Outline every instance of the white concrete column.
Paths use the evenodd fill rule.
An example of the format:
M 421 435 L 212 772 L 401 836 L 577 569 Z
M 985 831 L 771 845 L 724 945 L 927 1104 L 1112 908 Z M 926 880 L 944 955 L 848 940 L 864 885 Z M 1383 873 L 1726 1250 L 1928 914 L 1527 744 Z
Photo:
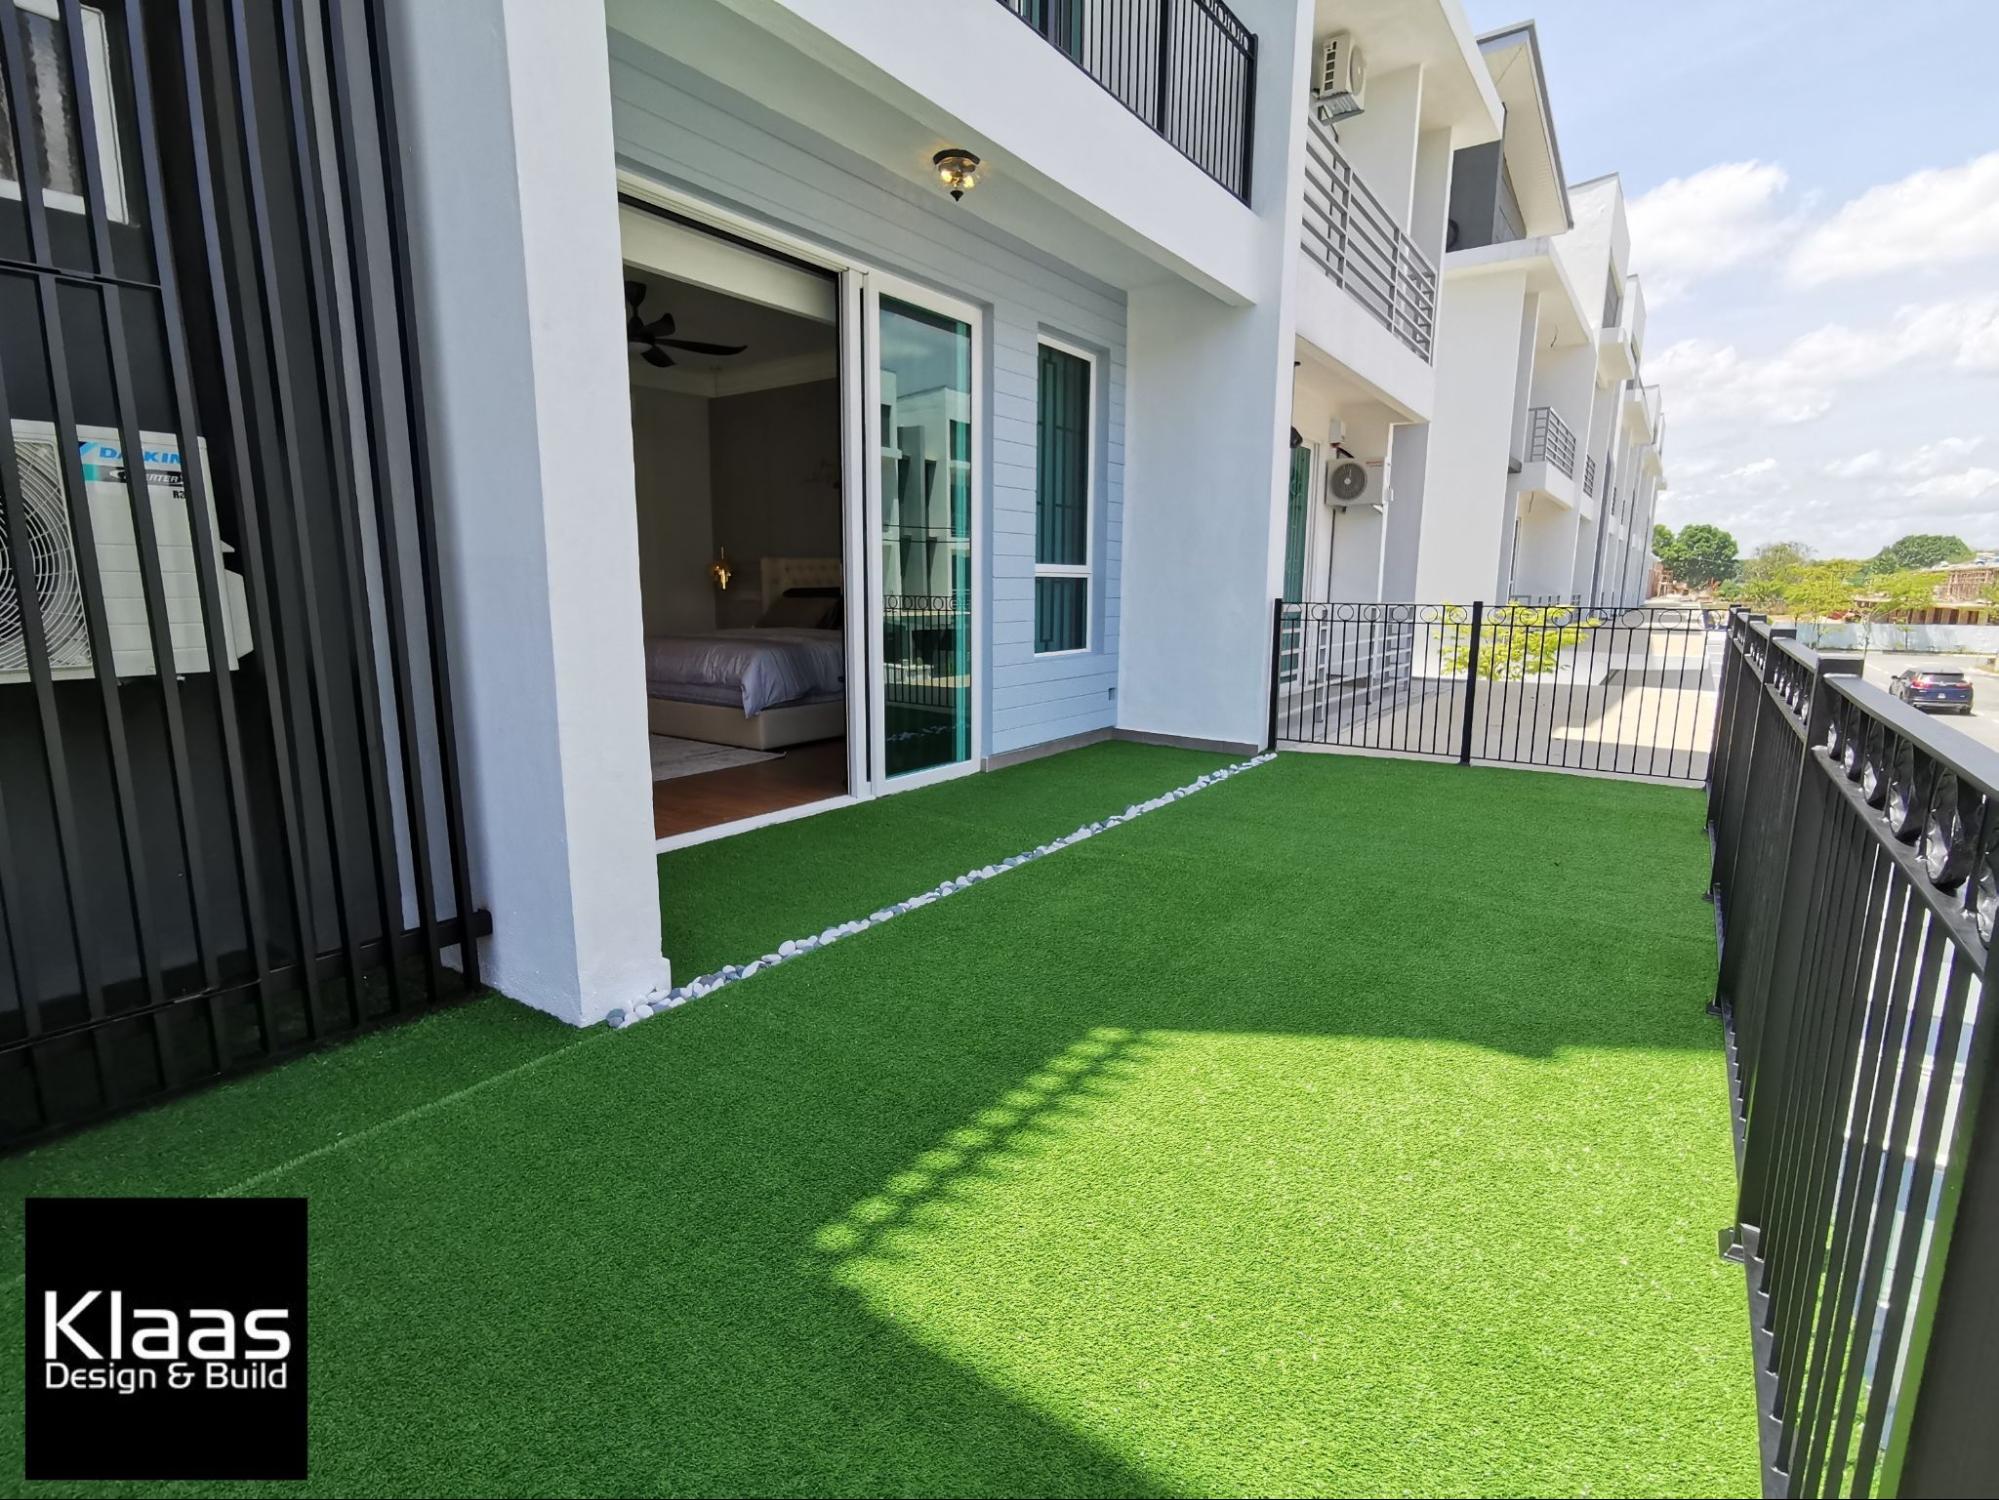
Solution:
M 484 969 L 495 988 L 574 1024 L 587 1024 L 665 984 L 652 827 L 632 448 L 605 24 L 600 0 L 456 0 L 455 4 L 394 6 L 403 152 L 411 172 L 413 245 L 439 488 L 439 524 L 475 895 L 494 918 Z
M 1270 608 L 1281 579 L 1295 331 L 1294 304 L 1302 209 L 1304 100 L 1311 11 L 1288 0 L 1245 0 L 1235 7 L 1259 38 L 1253 210 L 1259 221 L 1256 240 L 1258 295 L 1251 305 L 1231 305 L 1179 279 L 1133 290 L 1128 299 L 1127 466 L 1118 724 L 1120 728 L 1245 745 L 1262 743 L 1267 725 Z

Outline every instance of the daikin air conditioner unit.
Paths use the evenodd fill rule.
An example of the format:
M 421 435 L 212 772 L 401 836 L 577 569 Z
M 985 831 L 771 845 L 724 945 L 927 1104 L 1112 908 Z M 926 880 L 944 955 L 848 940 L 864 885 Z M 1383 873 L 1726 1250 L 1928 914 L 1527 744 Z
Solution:
M 31 676 L 20 589 L 30 581 L 39 602 L 51 675 L 58 680 L 89 677 L 94 667 L 84 607 L 85 567 L 93 568 L 103 598 L 114 672 L 122 678 L 156 673 L 122 440 L 112 428 L 78 427 L 80 471 L 97 555 L 81 559 L 70 520 L 55 429 L 48 423 L 15 420 L 12 429 L 28 537 L 28 559 L 14 557 L 8 527 L 0 524 L 0 683 L 25 681 Z M 142 431 L 144 473 L 159 553 L 162 587 L 176 674 L 209 671 L 194 541 L 179 441 L 171 435 Z M 223 555 L 233 550 L 218 540 L 215 548 L 230 669 L 252 648 L 242 577 L 223 566 Z M 211 484 L 207 485 L 210 536 L 217 536 Z M 204 480 L 208 474 L 205 444 L 197 444 Z
M 1337 32 L 1322 42 L 1313 87 L 1312 106 L 1322 122 L 1329 123 L 1363 112 L 1367 69 L 1365 55 L 1349 32 Z
M 1351 458 L 1337 458 L 1327 465 L 1325 502 L 1334 508 L 1377 507 L 1386 506 L 1393 497 L 1387 483 L 1387 466 L 1385 460 L 1377 459 L 1364 461 Z

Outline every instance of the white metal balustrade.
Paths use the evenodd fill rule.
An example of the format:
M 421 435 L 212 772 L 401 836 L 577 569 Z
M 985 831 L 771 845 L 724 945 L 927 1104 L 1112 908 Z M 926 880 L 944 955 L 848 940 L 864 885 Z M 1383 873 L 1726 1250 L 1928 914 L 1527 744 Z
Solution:
M 1305 253 L 1385 327 L 1428 363 L 1432 360 L 1438 276 L 1435 268 L 1344 157 L 1328 128 L 1314 118 L 1308 122 L 1306 177 L 1302 245 Z

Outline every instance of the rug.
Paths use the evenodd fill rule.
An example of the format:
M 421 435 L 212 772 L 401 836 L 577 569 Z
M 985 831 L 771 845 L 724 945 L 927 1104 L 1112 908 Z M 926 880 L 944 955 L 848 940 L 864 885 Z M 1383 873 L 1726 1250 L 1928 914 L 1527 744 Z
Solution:
M 652 734 L 651 739 L 652 779 L 658 782 L 781 758 L 782 752 L 768 752 L 662 735 Z

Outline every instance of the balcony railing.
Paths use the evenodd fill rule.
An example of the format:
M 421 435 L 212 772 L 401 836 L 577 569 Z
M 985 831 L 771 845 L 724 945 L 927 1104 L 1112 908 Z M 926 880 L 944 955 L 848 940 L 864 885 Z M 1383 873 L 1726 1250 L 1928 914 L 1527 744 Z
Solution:
M 1209 176 L 1241 200 L 1247 201 L 1251 182 L 1257 46 L 1255 34 L 1220 0 L 999 0 L 1004 5 Z
M 1596 493 L 1597 461 L 1594 455 L 1586 457 L 1583 481 L 1583 491 L 1586 496 L 1594 497 Z
M 1309 123 L 1302 244 L 1306 254 L 1399 339 L 1428 363 L 1433 355 L 1437 271 L 1340 152 L 1329 131 L 1315 119 Z
M 1721 963 L 1714 1007 L 1726 1022 L 1740 1173 L 1738 1206 L 1724 1243 L 1748 1270 L 1768 1494 L 1924 1495 L 1988 1490 L 1999 1459 L 1999 1425 L 1990 1420 L 1999 1346 L 1991 1337 L 1992 1271 L 1999 1262 L 1999 1127 L 1988 1116 L 1996 1029 L 1985 995 L 1999 898 L 1999 756 L 1861 680 L 1862 658 L 1810 652 L 1757 615 L 1730 615 L 1708 799 Z
M 1552 407 L 1543 406 L 1530 409 L 1526 461 L 1531 462 L 1545 462 L 1570 478 L 1574 477 L 1576 442 L 1574 432 Z

